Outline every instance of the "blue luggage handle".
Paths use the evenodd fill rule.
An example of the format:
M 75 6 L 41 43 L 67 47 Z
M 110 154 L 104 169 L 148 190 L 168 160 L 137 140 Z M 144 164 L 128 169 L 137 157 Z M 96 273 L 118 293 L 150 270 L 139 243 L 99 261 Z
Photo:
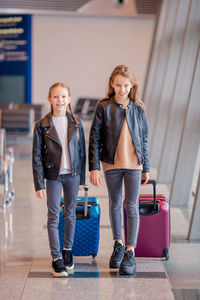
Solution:
M 84 190 L 85 192 L 84 201 L 85 199 L 84 204 L 84 217 L 87 217 L 88 209 L 88 185 L 84 185 Z
M 76 211 L 76 219 L 80 220 L 81 219 L 89 219 L 90 217 L 90 211 L 88 210 L 88 206 L 98 206 L 99 205 L 95 205 L 93 204 L 91 205 L 91 202 L 90 200 L 88 204 L 88 185 L 84 185 L 84 189 L 85 193 L 84 197 L 84 201 L 78 202 L 77 202 L 76 206 L 79 207 L 84 207 L 84 210 L 81 211 L 84 213 L 80 214 L 81 210 Z M 64 209 L 64 202 L 61 202 L 61 205 Z

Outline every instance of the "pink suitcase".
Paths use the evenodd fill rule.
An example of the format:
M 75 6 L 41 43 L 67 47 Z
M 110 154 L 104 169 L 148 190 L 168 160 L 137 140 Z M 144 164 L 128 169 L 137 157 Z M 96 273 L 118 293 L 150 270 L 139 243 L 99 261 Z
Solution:
M 168 198 L 161 194 L 156 195 L 156 184 L 155 180 L 149 180 L 148 184 L 153 184 L 153 194 L 142 194 L 139 196 L 140 226 L 139 230 L 137 246 L 135 249 L 135 257 L 156 257 L 160 258 L 164 257 L 167 261 L 169 258 L 170 236 L 170 211 Z M 124 204 L 124 221 L 125 239 L 126 243 L 126 225 L 127 227 L 125 206 Z

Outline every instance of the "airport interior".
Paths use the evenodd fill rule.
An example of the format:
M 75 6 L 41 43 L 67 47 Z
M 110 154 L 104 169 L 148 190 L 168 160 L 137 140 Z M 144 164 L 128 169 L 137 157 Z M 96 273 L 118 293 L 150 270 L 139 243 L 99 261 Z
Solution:
M 109 300 L 114 299 L 135 300 L 200 300 L 200 108 L 199 87 L 200 69 L 200 0 L 58 0 L 54 2 L 50 0 L 0 0 L 0 200 L 0 300 L 6 300 L 78 300 Z M 156 193 L 167 197 L 169 205 L 169 248 L 163 257 L 148 257 L 136 256 L 136 275 L 119 275 L 119 270 L 109 268 L 109 260 L 113 250 L 113 240 L 109 215 L 109 198 L 103 172 L 101 169 L 102 184 L 97 188 L 90 183 L 88 165 L 88 148 L 90 128 L 97 102 L 106 96 L 106 89 L 109 77 L 113 69 L 122 64 L 129 66 L 135 74 L 140 87 L 139 94 L 145 105 L 145 111 L 148 122 L 148 149 L 150 164 L 150 178 L 156 181 Z M 47 230 L 47 200 L 37 198 L 34 188 L 32 169 L 32 145 L 34 124 L 49 112 L 48 89 L 55 82 L 62 82 L 70 86 L 72 110 L 82 120 L 85 136 L 87 157 L 86 166 L 86 181 L 89 197 L 97 197 L 100 204 L 100 225 L 98 255 L 74 256 L 74 267 L 65 278 L 54 278 L 51 273 L 52 260 L 49 246 Z M 152 185 L 141 186 L 140 194 L 153 194 Z M 160 228 L 156 228 L 151 238 L 153 244 Z M 79 191 L 79 197 L 84 197 L 84 191 Z M 122 221 L 122 233 L 125 226 Z

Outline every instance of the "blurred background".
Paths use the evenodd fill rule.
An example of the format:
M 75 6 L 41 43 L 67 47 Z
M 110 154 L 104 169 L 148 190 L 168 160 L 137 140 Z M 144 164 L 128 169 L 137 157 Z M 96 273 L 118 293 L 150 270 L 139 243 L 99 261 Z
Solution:
M 199 84 L 200 72 L 199 40 L 200 36 L 200 0 L 58 0 L 54 2 L 50 0 L 0 0 L 0 120 L 1 130 L 0 138 L 1 176 L 2 196 L 0 202 L 1 208 L 6 208 L 14 196 L 12 169 L 14 159 L 28 158 L 30 163 L 33 124 L 48 112 L 50 108 L 47 99 L 49 87 L 55 82 L 60 81 L 65 83 L 70 87 L 74 112 L 82 119 L 86 134 L 86 139 L 88 143 L 88 134 L 96 103 L 101 98 L 105 96 L 109 76 L 116 65 L 125 64 L 132 69 L 140 85 L 140 96 L 145 103 L 149 129 L 149 152 L 151 168 L 151 177 L 157 179 L 159 191 L 169 196 L 172 212 L 172 242 L 181 244 L 181 248 L 186 243 L 193 243 L 199 247 L 200 235 L 200 146 L 200 88 Z
M 56 81 L 63 81 L 70 86 L 74 107 L 78 98 L 85 97 L 100 98 L 104 97 L 108 78 L 114 67 L 119 64 L 127 64 L 132 68 L 141 86 L 141 94 L 143 89 L 155 24 L 158 1 L 153 0 L 145 5 L 145 1 L 115 1 L 111 0 L 105 1 L 57 1 L 53 3 L 49 1 L 0 1 L 1 12 L 27 12 L 28 15 L 15 15 L 15 19 L 9 19 L 9 15 L 2 15 L 1 31 L 6 33 L 1 35 L 1 64 L 5 65 L 6 70 L 12 64 L 13 73 L 18 69 L 18 74 L 6 74 L 1 74 L 1 92 L 7 93 L 1 96 L 0 102 L 23 102 L 37 104 L 43 104 L 46 112 L 49 108 L 47 97 L 49 86 Z M 12 28 L 23 28 L 23 32 L 18 34 L 11 32 Z M 26 64 L 25 77 L 19 72 Z M 19 22 L 15 20 L 19 16 L 23 19 Z M 14 36 L 14 40 L 11 49 L 11 40 Z M 5 75 L 10 76 L 9 80 L 6 80 Z M 25 84 L 30 86 L 27 92 Z M 2 20 L 6 17 L 8 22 Z M 5 32 L 6 27 L 9 31 Z
M 24 1 L 0 0 L 0 88 L 1 127 L 12 133 L 31 133 L 33 123 L 50 110 L 47 99 L 48 91 L 51 84 L 58 81 L 68 84 L 71 90 L 73 107 L 76 113 L 84 119 L 91 120 L 97 100 L 105 96 L 108 79 L 114 67 L 119 64 L 126 64 L 133 70 L 140 85 L 140 95 L 145 103 L 149 124 L 149 150 L 152 167 L 156 169 L 158 182 L 164 183 L 170 186 L 172 205 L 187 207 L 192 197 L 196 192 L 199 173 L 199 130 L 200 126 L 198 93 L 199 59 L 199 9 L 200 1 L 194 0 L 92 0 L 57 1 L 54 4 L 51 0 L 36 1 L 28 0 Z

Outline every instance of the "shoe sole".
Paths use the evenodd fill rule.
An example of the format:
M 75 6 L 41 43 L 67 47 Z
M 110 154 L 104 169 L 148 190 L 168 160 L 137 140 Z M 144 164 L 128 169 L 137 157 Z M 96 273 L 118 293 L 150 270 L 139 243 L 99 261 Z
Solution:
M 135 275 L 136 273 L 136 268 L 131 267 L 127 267 L 124 269 L 120 269 L 119 272 L 120 275 Z
M 120 267 L 121 262 L 116 264 L 117 263 L 113 264 L 115 263 L 109 263 L 109 267 L 112 269 L 119 269 Z
M 66 271 L 60 272 L 59 273 L 54 271 L 53 269 L 51 272 L 51 275 L 52 273 L 53 277 L 60 278 L 68 277 L 68 275 Z
M 68 271 L 74 269 L 74 264 L 71 266 L 66 266 L 66 270 Z

